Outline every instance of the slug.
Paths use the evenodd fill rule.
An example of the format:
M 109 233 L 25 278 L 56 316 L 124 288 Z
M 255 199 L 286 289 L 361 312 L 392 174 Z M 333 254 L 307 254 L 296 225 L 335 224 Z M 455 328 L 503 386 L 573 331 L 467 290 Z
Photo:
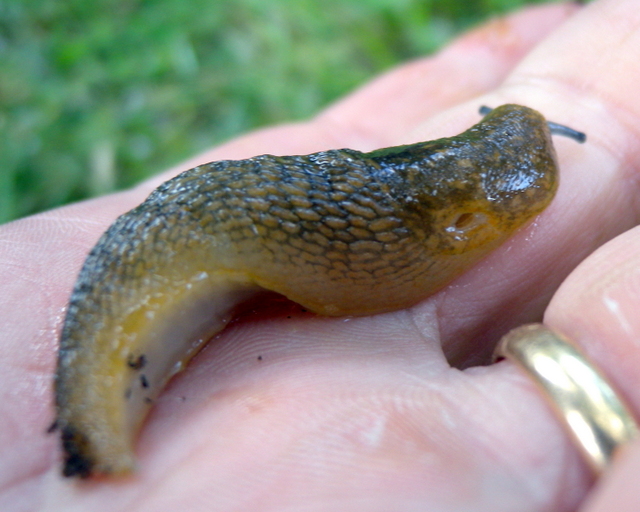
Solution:
M 133 443 L 146 414 L 165 384 L 230 320 L 237 306 L 264 289 L 277 292 L 320 315 L 369 315 L 409 307 L 444 287 L 549 205 L 558 185 L 556 157 L 550 134 L 555 131 L 582 140 L 584 135 L 561 126 L 548 124 L 540 113 L 522 106 L 506 105 L 485 113 L 483 120 L 458 136 L 364 153 L 349 149 L 324 151 L 304 156 L 261 156 L 239 161 L 218 161 L 195 167 L 160 185 L 142 204 L 119 217 L 100 238 L 83 265 L 70 298 L 62 330 L 55 378 L 56 424 L 61 431 L 64 476 L 121 475 L 134 469 Z

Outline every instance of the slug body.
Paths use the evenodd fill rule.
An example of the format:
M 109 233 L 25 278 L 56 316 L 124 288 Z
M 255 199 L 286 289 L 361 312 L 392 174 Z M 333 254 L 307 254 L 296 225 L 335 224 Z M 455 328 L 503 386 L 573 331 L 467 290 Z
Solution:
M 459 136 L 365 153 L 347 149 L 326 151 L 304 156 L 260 156 L 246 160 L 213 162 L 185 172 L 157 188 L 143 204 L 118 218 L 88 255 L 72 293 L 62 332 L 55 383 L 57 414 L 65 458 L 64 475 L 124 474 L 134 469 L 133 442 L 148 409 L 169 379 L 231 318 L 238 304 L 264 289 L 278 292 L 321 315 L 367 315 L 411 306 L 444 286 L 479 260 L 547 206 L 554 196 L 558 180 L 555 154 L 546 120 L 534 110 L 507 104 L 490 112 L 482 121 Z

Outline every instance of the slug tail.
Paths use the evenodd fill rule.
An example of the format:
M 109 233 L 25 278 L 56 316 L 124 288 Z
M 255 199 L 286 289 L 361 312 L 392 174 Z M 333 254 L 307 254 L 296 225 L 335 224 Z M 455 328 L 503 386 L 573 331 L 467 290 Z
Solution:
M 261 290 L 244 275 L 221 267 L 214 238 L 199 246 L 173 240 L 163 248 L 159 242 L 164 234 L 154 234 L 155 221 L 146 222 L 144 210 L 136 209 L 122 216 L 103 236 L 85 262 L 72 295 L 63 327 L 55 381 L 57 424 L 61 432 L 65 476 L 122 475 L 134 470 L 133 447 L 136 435 L 149 410 L 171 377 L 181 370 L 209 339 L 223 329 L 232 317 L 237 306 Z M 169 214 L 156 216 L 162 223 L 174 223 Z

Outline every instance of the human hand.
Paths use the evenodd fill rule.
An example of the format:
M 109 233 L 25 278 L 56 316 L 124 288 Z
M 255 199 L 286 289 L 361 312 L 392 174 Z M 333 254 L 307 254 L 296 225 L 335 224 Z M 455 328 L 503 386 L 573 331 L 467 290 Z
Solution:
M 607 376 L 622 398 L 626 398 L 637 419 L 639 397 L 637 392 L 639 379 L 637 369 L 640 358 L 638 351 L 638 341 L 640 337 L 640 319 L 637 313 L 640 301 L 640 226 L 613 239 L 587 258 L 565 281 L 555 295 L 545 314 L 545 324 L 573 340 L 582 350 Z M 640 461 L 640 439 L 614 454 L 614 465 L 602 477 L 580 511 L 584 512 L 626 512 L 637 511 L 640 507 L 640 492 L 636 483 Z
M 333 147 L 374 148 L 436 138 L 460 132 L 478 120 L 477 106 L 513 102 L 537 108 L 548 118 L 588 132 L 587 146 L 557 139 L 562 185 L 552 206 L 533 223 L 448 288 L 409 310 L 358 319 L 328 319 L 307 315 L 286 301 L 268 304 L 234 324 L 204 350 L 167 388 L 143 429 L 138 444 L 139 471 L 129 479 L 74 482 L 60 479 L 57 438 L 43 434 L 53 417 L 51 384 L 62 312 L 76 274 L 88 250 L 117 215 L 140 203 L 153 187 L 176 170 L 133 190 L 67 207 L 1 227 L 4 255 L 0 268 L 4 288 L 0 312 L 5 330 L 0 387 L 3 391 L 0 469 L 2 510 L 190 510 L 573 510 L 586 494 L 591 477 L 532 383 L 509 364 L 468 368 L 487 361 L 495 340 L 510 327 L 539 318 L 564 277 L 596 247 L 638 223 L 637 184 L 630 178 L 637 135 L 632 122 L 640 107 L 633 94 L 637 80 L 633 74 L 639 51 L 634 1 L 601 1 L 574 14 L 576 6 L 556 5 L 529 10 L 475 31 L 432 58 L 410 64 L 375 81 L 310 122 L 257 132 L 221 147 L 180 168 L 215 159 L 247 157 L 266 152 L 281 154 L 304 153 Z M 593 353 L 584 347 L 637 409 L 640 396 L 633 397 L 634 374 L 617 371 L 631 357 L 623 349 Z M 551 326 L 561 328 L 552 315 L 574 307 L 559 294 L 546 314 Z M 461 369 L 451 369 L 443 353 Z M 565 332 L 580 343 L 579 332 Z

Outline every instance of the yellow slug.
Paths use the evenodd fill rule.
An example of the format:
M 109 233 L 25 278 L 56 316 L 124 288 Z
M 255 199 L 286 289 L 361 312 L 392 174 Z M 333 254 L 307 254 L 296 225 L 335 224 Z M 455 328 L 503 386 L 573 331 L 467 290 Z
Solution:
M 557 188 L 557 166 L 548 123 L 536 110 L 508 104 L 489 112 L 482 121 L 458 136 L 364 153 L 348 149 L 326 151 L 304 156 L 259 156 L 245 160 L 214 162 L 188 170 L 158 187 L 144 203 L 115 220 L 88 255 L 71 296 L 62 332 L 55 381 L 56 423 L 61 432 L 66 476 L 125 474 L 134 468 L 133 442 L 151 404 L 169 380 L 214 335 L 224 328 L 239 304 L 264 289 L 275 291 L 321 315 L 369 315 L 411 306 L 445 286 L 548 206 Z M 578 138 L 583 135 L 552 123 L 551 130 Z

